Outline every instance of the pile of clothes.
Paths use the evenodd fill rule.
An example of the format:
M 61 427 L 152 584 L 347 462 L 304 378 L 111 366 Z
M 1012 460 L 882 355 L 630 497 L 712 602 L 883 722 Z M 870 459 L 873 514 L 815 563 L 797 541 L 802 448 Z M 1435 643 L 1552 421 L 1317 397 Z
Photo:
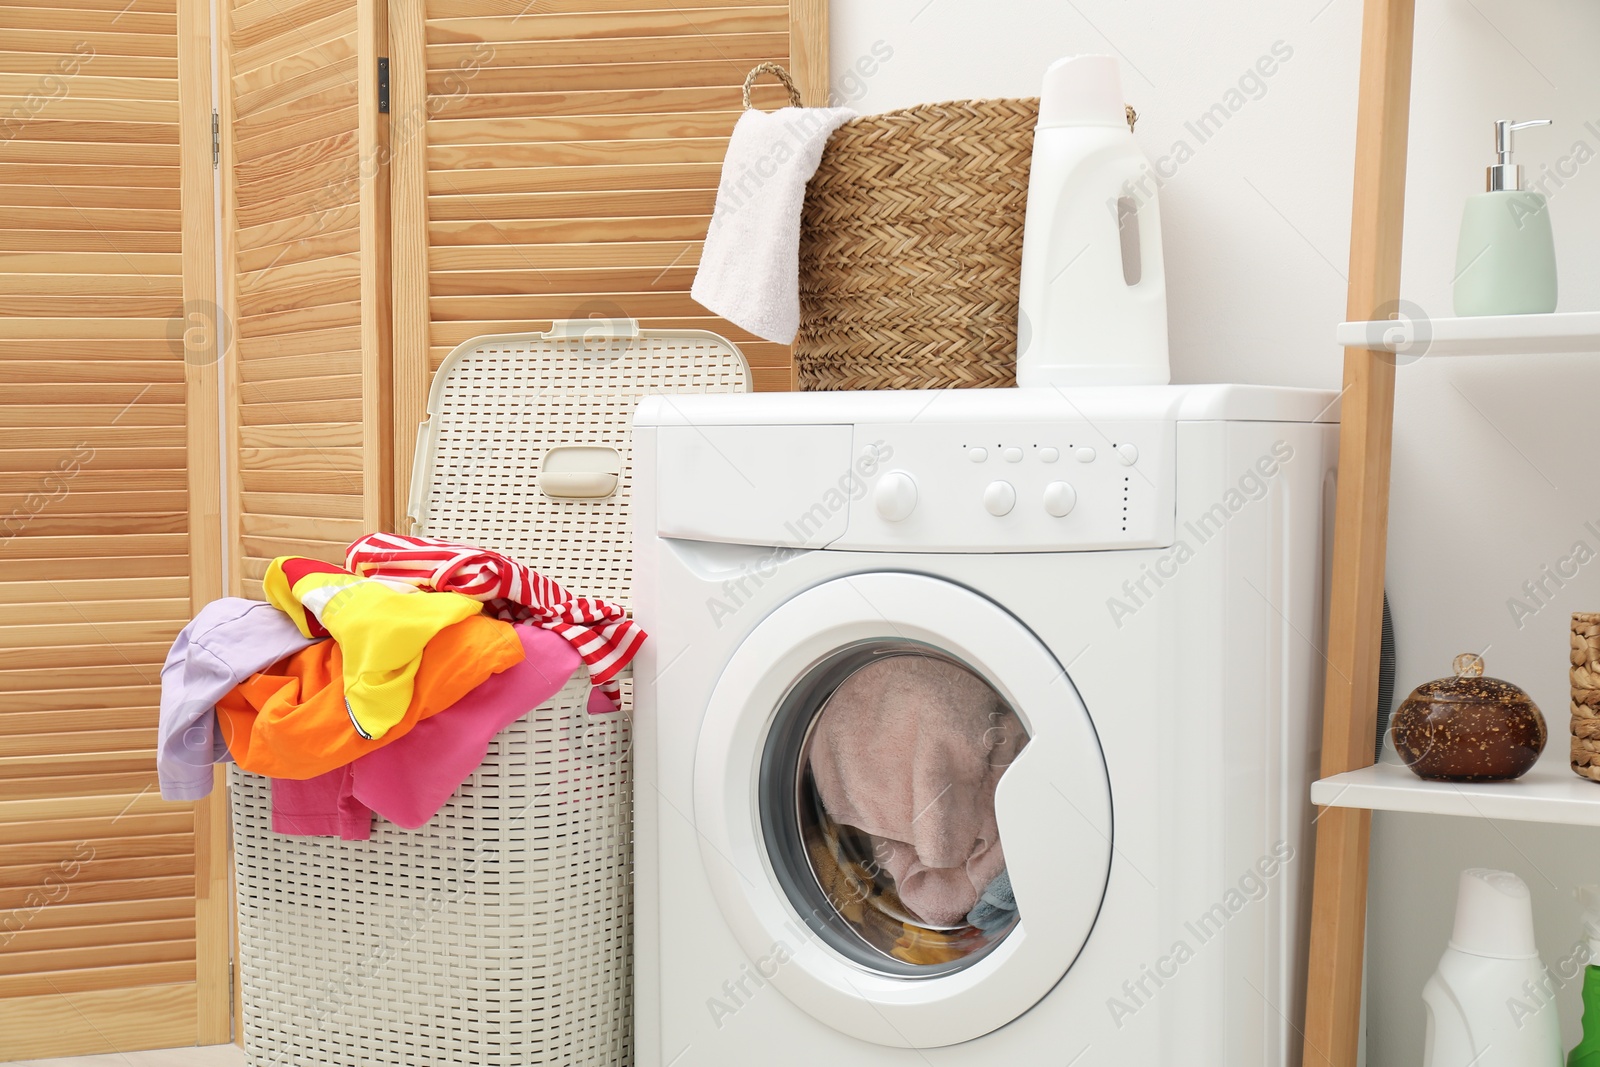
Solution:
M 513 559 L 481 548 L 378 532 L 350 544 L 343 567 L 303 557 L 276 558 L 262 581 L 266 602 L 225 597 L 206 606 L 179 634 L 163 667 L 157 764 L 162 796 L 169 800 L 196 800 L 211 792 L 213 763 L 230 762 L 272 779 L 273 828 L 279 833 L 367 839 L 375 813 L 407 829 L 424 826 L 483 761 L 493 736 L 558 692 L 583 662 L 592 680 L 589 714 L 610 714 L 620 707 L 619 676 L 647 637 L 617 605 L 576 596 Z

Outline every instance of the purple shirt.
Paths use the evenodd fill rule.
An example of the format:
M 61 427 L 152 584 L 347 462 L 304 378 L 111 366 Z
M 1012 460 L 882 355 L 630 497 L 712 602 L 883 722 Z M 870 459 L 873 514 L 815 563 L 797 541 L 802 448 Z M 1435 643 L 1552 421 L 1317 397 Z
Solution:
M 217 723 L 215 704 L 239 682 L 315 642 L 303 636 L 288 615 L 265 602 L 229 597 L 210 602 L 178 635 L 162 668 L 157 768 L 163 799 L 188 802 L 208 796 L 212 788 L 214 762 L 233 762 Z

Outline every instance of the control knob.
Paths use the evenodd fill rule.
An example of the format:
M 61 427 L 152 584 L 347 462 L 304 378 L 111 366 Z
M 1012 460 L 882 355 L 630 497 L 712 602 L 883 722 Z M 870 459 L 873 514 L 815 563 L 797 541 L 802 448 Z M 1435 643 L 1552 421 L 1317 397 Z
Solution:
M 882 518 L 890 522 L 901 522 L 910 516 L 915 509 L 918 499 L 916 482 L 908 472 L 897 470 L 886 473 L 879 481 L 874 492 L 874 503 L 877 511 Z

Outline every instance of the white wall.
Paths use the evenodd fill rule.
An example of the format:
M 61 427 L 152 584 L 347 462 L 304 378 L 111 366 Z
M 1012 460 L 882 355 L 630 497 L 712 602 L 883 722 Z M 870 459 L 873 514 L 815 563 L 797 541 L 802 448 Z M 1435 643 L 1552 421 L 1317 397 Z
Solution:
M 1127 97 L 1142 115 L 1138 133 L 1148 153 L 1163 156 L 1182 137 L 1195 151 L 1163 191 L 1174 380 L 1255 382 L 1338 387 L 1342 359 L 1330 336 L 1344 309 L 1360 19 L 1360 0 L 833 0 L 834 88 L 864 112 L 947 98 L 1033 95 L 1050 60 L 1079 51 L 1121 54 Z M 1519 626 L 1506 602 L 1581 540 L 1600 554 L 1600 483 L 1600 361 L 1578 357 L 1413 361 L 1399 373 L 1388 581 L 1400 638 L 1399 692 L 1446 673 L 1455 652 L 1485 649 L 1490 672 L 1528 688 L 1552 726 L 1549 757 L 1566 759 L 1567 617 L 1572 610 L 1600 610 L 1600 558 Z M 1520 157 L 1534 177 L 1581 141 L 1600 154 L 1600 7 L 1591 0 L 1420 0 L 1403 295 L 1433 315 L 1446 316 L 1462 199 L 1481 190 L 1494 118 L 1554 118 L 1555 129 L 1522 134 Z M 1420 990 L 1448 936 L 1457 871 L 1485 864 L 1518 871 L 1535 893 L 1541 948 L 1552 967 L 1580 937 L 1572 887 L 1600 879 L 1600 832 L 1380 814 L 1374 836 L 1369 971 L 1370 1063 L 1421 1063 L 1423 1023 Z M 1588 162 L 1552 199 L 1562 285 L 1561 310 L 1600 309 L 1600 163 Z M 1201 145 L 1183 126 L 1216 103 L 1279 41 L 1294 51 L 1216 135 Z M 1568 1045 L 1577 1040 L 1579 1007 L 1573 982 L 1558 1000 Z M 889 61 L 850 71 L 881 40 L 894 50 Z

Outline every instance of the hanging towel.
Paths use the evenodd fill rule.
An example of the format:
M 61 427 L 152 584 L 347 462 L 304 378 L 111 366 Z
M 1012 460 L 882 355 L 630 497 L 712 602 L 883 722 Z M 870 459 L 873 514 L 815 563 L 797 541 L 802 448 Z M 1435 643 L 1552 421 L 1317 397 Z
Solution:
M 350 729 L 343 700 L 343 653 L 337 641 L 321 641 L 245 680 L 219 700 L 216 710 L 231 754 L 242 769 L 274 778 L 308 779 L 325 773 L 401 739 L 423 720 L 444 711 L 492 676 L 520 662 L 525 654 L 512 626 L 480 614 L 445 628 L 424 648 L 414 680 L 411 701 L 403 717 L 380 739 L 364 739 Z
M 483 607 L 473 599 L 449 593 L 421 593 L 410 585 L 357 576 L 336 566 L 313 559 L 285 556 L 272 560 L 262 582 L 268 600 L 289 614 L 307 637 L 330 636 L 341 645 L 343 668 L 343 698 L 350 723 L 362 738 L 379 739 L 404 716 L 411 701 L 413 681 L 424 647 L 445 627 L 480 613 Z
M 178 634 L 162 668 L 157 757 L 158 776 L 163 800 L 194 801 L 211 794 L 214 763 L 232 761 L 224 737 L 217 727 L 216 704 L 242 680 L 313 643 L 285 613 L 265 602 L 229 597 L 208 603 Z
M 893 878 L 901 900 L 925 922 L 937 926 L 963 926 L 984 890 L 1006 868 L 993 804 L 996 784 L 1026 739 L 1018 719 L 984 682 L 960 666 L 927 656 L 901 655 L 875 661 L 848 677 L 832 695 L 819 716 L 810 749 L 810 765 L 818 794 L 831 818 L 873 836 L 873 854 Z
M 345 767 L 306 781 L 274 780 L 272 788 L 273 824 L 276 832 L 293 835 L 350 837 L 351 828 L 368 826 L 372 811 L 403 828 L 414 829 L 426 824 L 483 762 L 492 738 L 513 722 L 545 703 L 565 685 L 580 663 L 576 650 L 559 636 L 542 628 L 520 626 L 513 628 L 527 658 L 486 681 L 443 712 L 419 722 L 411 732 L 394 743 L 364 755 Z
M 852 109 L 787 107 L 771 113 L 749 108 L 741 115 L 733 131 L 722 170 L 714 212 L 691 291 L 693 299 L 717 315 L 766 340 L 787 344 L 793 341 L 799 329 L 799 244 L 801 216 L 807 183 L 816 172 L 829 137 L 841 124 L 857 116 Z
M 636 654 L 647 635 L 618 606 L 599 599 L 572 596 L 562 586 L 510 558 L 488 550 L 426 538 L 376 532 L 349 545 L 345 564 L 351 573 L 431 590 L 455 593 L 483 602 L 490 614 L 507 622 L 532 624 L 553 631 L 570 642 L 588 666 L 595 689 L 589 708 L 592 714 L 620 709 L 620 685 L 616 678 Z

